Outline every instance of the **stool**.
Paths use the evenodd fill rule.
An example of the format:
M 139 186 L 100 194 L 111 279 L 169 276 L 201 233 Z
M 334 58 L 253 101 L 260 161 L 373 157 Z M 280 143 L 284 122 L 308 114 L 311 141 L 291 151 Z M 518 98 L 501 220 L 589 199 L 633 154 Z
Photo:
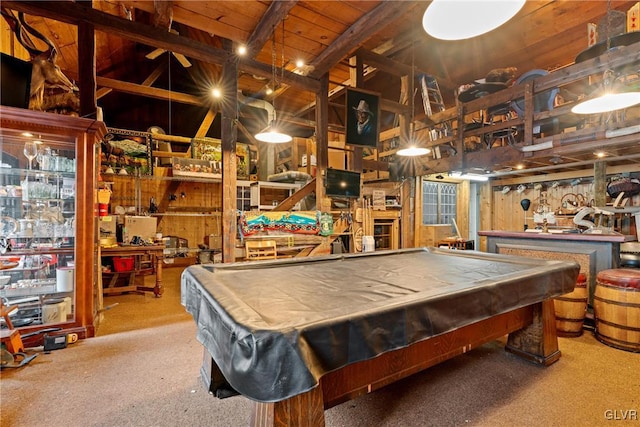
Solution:
M 586 274 L 580 273 L 577 278 L 577 282 L 573 291 L 555 298 L 554 303 L 556 322 L 557 335 L 565 337 L 577 337 L 582 335 L 583 331 L 583 325 L 586 313 L 588 296 Z
M 594 314 L 596 330 L 596 339 L 610 346 L 627 351 L 640 352 L 640 269 L 624 268 L 602 270 L 597 274 L 596 287 L 594 293 Z
M 498 123 L 510 120 L 512 117 L 513 112 L 510 107 L 509 102 L 488 108 L 486 113 L 487 119 L 486 126 L 491 126 Z M 517 133 L 517 128 L 512 126 L 507 128 L 487 133 L 484 137 L 484 140 L 488 148 L 492 148 L 493 143 L 497 140 L 502 140 L 507 139 L 509 145 L 515 145 L 515 137 Z

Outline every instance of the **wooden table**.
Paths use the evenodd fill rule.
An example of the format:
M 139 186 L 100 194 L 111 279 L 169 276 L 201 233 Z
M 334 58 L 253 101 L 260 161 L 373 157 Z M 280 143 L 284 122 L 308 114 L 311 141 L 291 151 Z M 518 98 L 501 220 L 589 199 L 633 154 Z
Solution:
M 210 391 L 220 397 L 239 392 L 255 401 L 252 419 L 253 425 L 323 426 L 325 409 L 374 390 L 508 334 L 507 350 L 542 365 L 549 365 L 560 357 L 557 340 L 552 297 L 573 291 L 579 268 L 576 263 L 522 258 L 477 252 L 432 248 L 415 249 L 270 261 L 259 263 L 214 264 L 188 267 L 182 274 L 182 303 L 193 316 L 198 328 L 197 338 L 205 348 L 202 377 Z
M 101 257 L 111 257 L 122 256 L 120 257 L 150 255 L 153 260 L 153 271 L 155 274 L 155 283 L 154 287 L 137 286 L 135 283 L 136 268 L 130 271 L 124 272 L 113 272 L 114 275 L 111 280 L 109 286 L 103 288 L 103 294 L 110 294 L 134 291 L 151 292 L 157 297 L 161 296 L 164 291 L 162 284 L 162 268 L 165 244 L 156 244 L 152 245 L 138 245 L 111 247 L 101 248 Z M 115 283 L 118 274 L 129 274 L 129 282 L 127 286 L 121 286 L 115 287 Z

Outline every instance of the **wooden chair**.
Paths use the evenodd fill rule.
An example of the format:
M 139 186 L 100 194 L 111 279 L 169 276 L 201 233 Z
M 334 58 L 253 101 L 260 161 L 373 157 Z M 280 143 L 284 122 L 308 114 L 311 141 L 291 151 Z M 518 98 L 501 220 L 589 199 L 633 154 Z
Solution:
M 245 260 L 249 261 L 256 260 L 262 260 L 277 259 L 276 242 L 275 240 L 251 240 L 253 241 L 245 240 Z

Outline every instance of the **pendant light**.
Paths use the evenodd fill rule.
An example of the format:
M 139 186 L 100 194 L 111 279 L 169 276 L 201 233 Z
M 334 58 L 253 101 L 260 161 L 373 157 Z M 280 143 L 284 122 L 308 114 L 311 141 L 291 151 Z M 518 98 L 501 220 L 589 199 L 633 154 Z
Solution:
M 473 1 L 447 0 L 433 0 L 429 5 L 424 13 L 422 22 L 424 30 L 432 37 L 443 40 L 461 40 L 471 38 L 488 32 L 500 26 L 511 19 L 525 5 L 525 0 L 497 0 L 493 1 L 477 0 Z
M 411 96 L 411 119 L 409 133 L 409 140 L 405 142 L 405 146 L 396 151 L 397 155 L 405 157 L 413 157 L 422 156 L 428 154 L 431 150 L 425 147 L 422 147 L 416 144 L 415 137 L 415 125 L 414 121 L 415 113 L 415 100 L 414 102 L 415 94 L 414 86 L 415 72 L 415 65 L 414 46 L 412 42 L 411 53 L 412 57 L 411 82 L 409 89 Z
M 616 74 L 613 70 L 609 69 L 603 73 L 602 84 L 591 96 L 575 105 L 571 110 L 572 113 L 579 114 L 597 114 L 610 112 L 631 107 L 640 103 L 640 91 L 628 91 L 621 82 L 617 81 Z M 605 52 L 609 52 L 611 48 L 610 28 L 611 24 L 611 7 L 610 0 L 608 0 L 607 5 L 606 48 Z
M 285 38 L 284 19 L 282 22 L 282 53 L 281 76 L 280 82 L 277 80 L 276 65 L 276 41 L 275 28 L 274 28 L 272 44 L 272 72 L 273 100 L 273 113 L 268 115 L 268 126 L 254 136 L 258 141 L 276 144 L 291 142 L 293 138 L 289 135 L 281 132 L 277 129 L 276 124 L 275 99 L 277 95 L 277 90 L 280 86 L 284 71 L 284 36 Z
M 414 134 L 414 123 L 411 123 L 410 126 L 409 140 L 404 147 L 396 151 L 396 155 L 407 157 L 411 157 L 422 156 L 430 153 L 430 149 L 420 146 L 415 143 Z
M 571 110 L 572 113 L 579 114 L 595 114 L 611 112 L 617 110 L 631 107 L 640 103 L 640 92 L 636 91 L 624 91 L 623 87 L 615 82 L 615 74 L 611 69 L 604 72 L 602 85 L 591 97 L 575 105 Z

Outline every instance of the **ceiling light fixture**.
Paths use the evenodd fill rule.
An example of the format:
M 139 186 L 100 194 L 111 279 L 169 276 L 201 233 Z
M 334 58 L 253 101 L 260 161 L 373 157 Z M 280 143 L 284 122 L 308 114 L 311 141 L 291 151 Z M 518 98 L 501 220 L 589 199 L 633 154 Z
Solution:
M 424 13 L 422 22 L 424 30 L 433 37 L 444 40 L 461 40 L 471 38 L 488 32 L 500 26 L 515 16 L 525 3 L 525 0 L 470 1 L 450 0 L 433 0 L 429 5 Z
M 423 147 L 409 146 L 404 148 L 397 151 L 396 154 L 401 156 L 410 157 L 421 156 L 430 153 L 430 150 Z
M 412 42 L 411 51 L 412 59 L 411 78 L 409 86 L 407 90 L 411 95 L 411 120 L 409 124 L 409 135 L 408 140 L 404 142 L 403 147 L 396 151 L 397 155 L 405 157 L 413 157 L 422 156 L 430 153 L 432 151 L 426 147 L 422 147 L 416 143 L 415 136 L 415 126 L 414 122 L 415 114 L 415 100 L 414 102 L 415 94 L 414 88 L 415 72 L 415 64 L 414 45 Z
M 293 138 L 289 135 L 281 132 L 277 129 L 276 125 L 275 96 L 274 94 L 273 107 L 273 114 L 268 117 L 268 126 L 254 136 L 258 141 L 277 144 L 291 142 Z M 284 68 L 284 40 L 285 32 L 283 19 L 282 24 L 282 53 L 281 76 L 280 82 L 277 80 L 276 65 L 276 32 L 274 27 L 272 45 L 272 84 L 275 89 L 274 92 L 278 89 L 283 78 Z
M 575 114 L 597 114 L 610 112 L 631 107 L 640 103 L 640 92 L 636 90 L 631 90 L 620 81 L 613 70 L 609 69 L 604 71 L 601 86 L 595 90 L 593 94 L 577 104 L 570 111 Z M 605 52 L 609 52 L 612 48 L 611 44 L 611 40 L 609 32 L 612 24 L 611 19 L 611 1 L 607 0 L 607 5 L 606 26 L 605 30 L 606 44 Z
M 404 144 L 404 147 L 396 151 L 397 155 L 405 157 L 413 157 L 422 156 L 430 153 L 432 151 L 425 147 L 421 147 L 415 140 L 415 135 L 414 124 L 412 121 L 410 124 L 409 140 Z
M 464 180 L 475 181 L 488 181 L 489 178 L 487 176 L 478 174 L 470 173 L 463 173 L 459 171 L 451 171 L 448 175 L 455 178 Z
M 472 181 L 477 181 L 484 182 L 488 181 L 489 177 L 483 175 L 468 173 L 466 173 L 459 176 L 460 179 Z
M 577 104 L 570 111 L 575 114 L 595 114 L 611 112 L 617 110 L 631 107 L 640 103 L 640 92 L 636 91 L 626 91 L 624 86 L 616 81 L 616 77 L 614 71 L 610 70 L 605 70 L 601 87 L 596 90 L 592 96 Z

